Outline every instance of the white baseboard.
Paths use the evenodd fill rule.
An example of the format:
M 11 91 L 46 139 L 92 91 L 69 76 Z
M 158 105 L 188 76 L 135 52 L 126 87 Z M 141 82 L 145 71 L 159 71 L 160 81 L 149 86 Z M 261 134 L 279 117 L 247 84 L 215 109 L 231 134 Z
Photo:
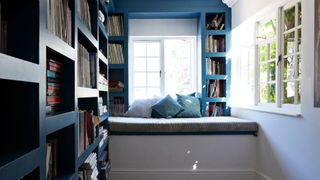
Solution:
M 257 180 L 257 175 L 256 171 L 252 170 L 243 170 L 239 171 L 225 170 L 219 170 L 205 171 L 201 170 L 193 171 L 164 171 L 160 170 L 154 171 L 139 171 L 133 170 L 135 171 L 111 171 L 110 174 L 110 180 Z
M 257 176 L 257 180 L 273 180 L 271 178 L 264 174 L 260 172 L 256 171 Z

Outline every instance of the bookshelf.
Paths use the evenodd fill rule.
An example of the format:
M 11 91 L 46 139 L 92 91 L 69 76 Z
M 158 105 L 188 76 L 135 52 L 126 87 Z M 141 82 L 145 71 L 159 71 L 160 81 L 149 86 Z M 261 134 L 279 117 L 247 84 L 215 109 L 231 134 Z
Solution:
M 27 180 L 47 179 L 49 173 L 51 179 L 78 179 L 78 173 L 84 162 L 92 153 L 96 153 L 98 176 L 100 180 L 104 178 L 105 170 L 101 164 L 105 164 L 109 161 L 106 155 L 108 150 L 107 132 L 106 131 L 109 114 L 108 110 L 109 104 L 109 90 L 108 86 L 109 74 L 109 68 L 107 54 L 108 38 L 106 29 L 108 24 L 98 22 L 98 12 L 102 10 L 106 18 L 108 14 L 107 5 L 104 0 L 52 0 L 10 1 L 0 0 L 0 40 L 0 83 L 2 88 L 1 101 L 2 106 L 1 110 L 3 122 L 0 128 L 0 135 L 6 137 L 0 149 L 0 180 L 20 179 Z M 79 137 L 79 111 L 92 112 L 92 130 L 94 138 L 82 152 L 78 154 Z M 87 66 L 79 66 L 80 61 Z
M 109 33 L 108 42 L 108 49 L 109 71 L 109 110 L 110 116 L 122 116 L 128 108 L 128 29 L 127 31 L 128 25 L 128 14 L 126 13 L 113 12 L 108 14 L 108 35 Z
M 202 116 L 221 116 L 230 115 L 230 110 L 227 104 L 229 98 L 230 76 L 230 60 L 227 56 L 227 53 L 230 48 L 230 17 L 230 10 L 227 10 L 219 12 L 206 12 L 202 13 L 202 29 L 201 33 L 202 41 L 202 103 Z

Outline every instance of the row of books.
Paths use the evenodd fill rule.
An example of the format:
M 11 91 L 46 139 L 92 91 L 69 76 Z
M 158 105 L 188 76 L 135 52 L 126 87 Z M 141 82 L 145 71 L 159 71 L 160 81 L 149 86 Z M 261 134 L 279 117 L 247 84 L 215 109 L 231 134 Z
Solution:
M 88 0 L 79 0 L 78 5 L 78 13 L 80 18 L 88 28 L 90 31 L 91 29 L 91 22 L 90 7 L 88 3 Z
M 0 2 L 0 52 L 2 53 L 6 53 L 7 51 L 7 21 L 5 16 L 3 12 L 4 11 L 3 8 L 4 8 L 2 4 Z
M 96 128 L 99 123 L 99 120 L 97 116 L 94 116 L 92 110 L 91 112 L 85 111 L 80 110 L 78 113 L 78 156 L 80 156 L 89 146 L 89 145 L 94 143 L 96 138 Z
M 109 43 L 108 45 L 109 59 L 108 57 L 109 61 L 109 64 L 124 64 L 124 59 L 123 52 L 124 54 L 123 45 L 121 44 Z
M 109 105 L 109 110 L 110 116 L 121 116 L 123 115 L 125 110 L 124 105 L 124 98 L 122 97 L 115 97 L 111 96 L 110 98 Z
M 99 73 L 98 76 L 98 83 L 100 88 L 98 89 L 102 89 L 107 91 L 108 89 L 108 81 L 105 77 L 105 74 L 103 74 Z
M 217 13 L 219 14 L 215 14 L 214 18 L 212 15 L 213 18 L 209 19 L 207 19 L 206 26 L 207 30 L 221 30 L 225 29 L 224 14 L 222 13 Z
M 103 99 L 104 98 L 100 97 L 98 99 L 98 106 L 99 112 L 99 116 L 103 115 L 103 114 L 108 112 L 108 111 L 107 108 L 108 110 L 107 105 L 104 105 Z
M 218 36 L 212 35 L 208 35 L 206 38 L 206 52 L 225 52 L 225 36 Z
M 47 27 L 48 31 L 54 34 L 61 39 L 70 45 L 71 45 L 72 35 L 72 29 L 71 14 L 72 16 L 71 10 L 69 6 L 69 0 L 47 0 Z
M 123 36 L 124 34 L 124 25 L 123 16 L 119 15 L 112 15 L 108 16 L 108 26 L 107 24 L 108 28 L 108 32 L 110 36 Z
M 206 106 L 206 116 L 223 116 L 224 114 L 223 109 L 223 105 L 222 103 L 218 103 L 214 102 L 215 103 L 207 103 Z
M 99 170 L 98 172 L 97 161 L 98 163 L 97 157 L 97 153 L 93 152 L 95 153 L 91 153 L 85 161 L 80 167 L 78 173 L 78 179 L 81 180 L 98 180 Z
M 89 53 L 85 47 L 82 44 L 78 43 L 78 86 L 82 87 L 95 88 L 96 86 L 96 53 Z
M 47 62 L 47 90 L 46 94 L 47 104 L 46 108 L 47 114 L 55 113 L 55 112 L 59 111 L 59 109 L 61 102 L 60 89 L 61 91 L 61 83 L 60 79 L 62 71 L 62 65 L 61 63 L 57 61 L 52 59 L 48 59 Z
M 207 80 L 206 83 L 206 94 L 208 98 L 219 97 L 223 97 L 223 81 L 221 80 Z
M 206 61 L 206 71 L 207 75 L 223 74 L 225 73 L 223 69 L 224 69 L 224 63 L 218 60 L 213 59 L 211 58 L 207 58 Z
M 48 139 L 47 141 L 46 150 L 47 148 L 46 155 L 46 174 L 47 180 L 52 180 L 58 175 L 57 172 L 57 139 Z

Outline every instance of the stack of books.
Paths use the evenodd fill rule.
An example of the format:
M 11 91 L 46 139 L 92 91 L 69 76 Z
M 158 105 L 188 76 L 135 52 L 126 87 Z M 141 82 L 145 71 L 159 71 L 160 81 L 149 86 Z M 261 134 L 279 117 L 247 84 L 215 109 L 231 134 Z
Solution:
M 78 86 L 83 87 L 91 88 L 95 88 L 96 86 L 96 54 L 94 53 L 89 53 L 85 47 L 82 44 L 78 43 Z
M 124 98 L 122 97 L 115 97 L 111 96 L 110 99 L 109 104 L 110 102 L 109 108 L 109 112 L 111 116 L 121 116 L 123 115 L 125 110 L 124 105 Z
M 99 120 L 97 116 L 94 116 L 92 110 L 91 112 L 83 111 L 80 110 L 78 113 L 78 155 L 80 156 L 89 146 L 89 145 L 94 143 L 96 138 L 96 128 L 99 123 Z
M 206 52 L 225 52 L 225 37 L 223 36 L 208 35 L 206 38 Z
M 7 51 L 7 22 L 5 16 L 3 12 L 4 7 L 3 6 L 0 1 L 0 42 L 1 40 L 0 45 L 0 52 L 5 54 Z
M 223 110 L 222 104 L 220 103 L 207 103 L 206 108 L 206 116 L 222 116 L 224 115 Z
M 99 116 L 103 115 L 103 114 L 108 112 L 107 109 L 107 105 L 104 105 L 103 102 L 103 98 L 101 97 L 99 97 L 98 100 Z
M 223 63 L 220 62 L 210 58 L 207 58 L 206 60 L 207 64 L 206 66 L 207 70 L 206 68 L 207 75 L 223 74 L 224 73 L 223 70 Z
M 218 97 L 222 97 L 222 88 L 221 90 L 222 86 L 222 82 L 219 80 L 207 80 L 206 83 L 206 94 L 208 98 Z
M 110 36 L 122 36 L 124 35 L 124 31 L 123 16 L 119 15 L 112 15 L 108 16 L 108 26 L 107 24 L 108 28 L 108 32 Z
M 88 28 L 91 32 L 91 22 L 90 7 L 87 0 L 79 0 L 78 5 L 78 13 L 80 18 Z
M 109 63 L 110 64 L 124 64 L 123 47 L 123 45 L 122 44 L 110 43 L 108 45 L 109 59 L 108 57 Z
M 81 166 L 79 169 L 78 174 L 79 180 L 98 180 L 99 170 L 98 172 L 97 163 L 97 154 L 95 153 L 91 153 L 85 161 Z
M 72 29 L 71 14 L 72 16 L 71 10 L 69 6 L 69 0 L 48 0 L 47 3 L 47 27 L 48 31 L 54 34 L 68 44 L 71 45 L 72 37 Z
M 59 111 L 59 108 L 61 101 L 60 91 L 61 87 L 60 77 L 62 72 L 62 64 L 56 60 L 48 59 L 47 64 L 47 107 L 46 105 L 47 114 L 55 113 L 55 112 Z

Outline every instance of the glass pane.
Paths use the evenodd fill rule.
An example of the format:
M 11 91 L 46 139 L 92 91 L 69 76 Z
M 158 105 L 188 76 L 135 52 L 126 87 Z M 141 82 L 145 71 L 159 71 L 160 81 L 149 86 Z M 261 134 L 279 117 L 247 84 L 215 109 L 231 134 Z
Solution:
M 275 85 L 273 82 L 271 85 L 270 83 L 268 87 L 269 91 L 269 102 L 271 103 L 275 103 L 275 93 L 276 95 L 275 91 L 276 91 Z
M 267 80 L 271 81 L 275 81 L 276 73 L 276 65 L 275 61 L 271 61 L 273 62 L 268 63 L 269 67 L 269 79 Z
M 267 103 L 267 84 L 260 84 L 260 103 Z
M 160 76 L 159 72 L 155 73 L 148 73 L 147 81 L 148 86 L 156 86 L 156 87 L 160 86 Z
M 294 32 L 290 32 L 292 33 L 285 34 L 284 37 L 284 53 L 285 55 L 289 54 L 294 53 Z
M 148 98 L 159 97 L 160 95 L 160 88 L 148 88 L 147 91 L 147 96 Z
M 297 57 L 297 64 L 298 68 L 297 66 L 298 70 L 298 77 L 296 78 L 301 78 L 301 58 L 299 54 Z
M 284 30 L 286 31 L 295 27 L 295 6 L 294 6 L 290 8 L 285 10 L 284 13 Z
M 134 42 L 134 56 L 146 56 L 146 43 L 144 42 Z
M 148 71 L 154 71 L 159 72 L 160 70 L 160 59 L 158 58 L 148 58 L 147 67 Z
M 297 87 L 297 100 L 296 104 L 300 104 L 301 100 L 301 92 L 300 81 L 296 81 Z
M 146 75 L 146 73 L 135 73 L 134 80 L 134 86 L 144 86 L 148 85 L 146 83 L 146 78 L 147 80 Z
M 301 25 L 302 14 L 301 7 L 301 2 L 299 2 L 298 5 L 298 25 Z
M 134 58 L 134 71 L 144 71 L 148 70 L 146 68 L 146 58 Z
M 270 59 L 275 59 L 276 57 L 276 42 L 274 41 L 275 42 L 271 42 L 270 45 Z
M 296 51 L 301 52 L 301 29 L 298 29 L 298 50 Z
M 268 64 L 264 63 L 260 65 L 260 82 L 267 82 L 268 79 L 267 78 L 268 74 L 267 76 L 267 65 Z
M 151 42 L 147 43 L 147 56 L 155 56 L 159 57 L 160 55 L 160 43 L 158 42 Z
M 261 21 L 258 28 L 258 41 L 260 42 L 268 38 L 272 37 L 276 35 L 276 19 L 274 18 L 261 23 Z
M 134 99 L 145 99 L 146 97 L 146 92 L 147 94 L 146 88 L 134 88 Z
M 294 79 L 294 66 L 293 57 L 287 57 L 289 58 L 284 58 L 283 71 L 283 76 L 284 80 L 290 79 Z
M 260 62 L 264 62 L 267 58 L 267 46 L 265 45 L 261 45 L 259 49 L 259 55 L 260 59 L 259 57 L 260 61 Z
M 284 104 L 292 104 L 294 103 L 295 87 L 295 83 L 293 82 L 284 82 L 283 85 L 284 94 L 283 101 Z

